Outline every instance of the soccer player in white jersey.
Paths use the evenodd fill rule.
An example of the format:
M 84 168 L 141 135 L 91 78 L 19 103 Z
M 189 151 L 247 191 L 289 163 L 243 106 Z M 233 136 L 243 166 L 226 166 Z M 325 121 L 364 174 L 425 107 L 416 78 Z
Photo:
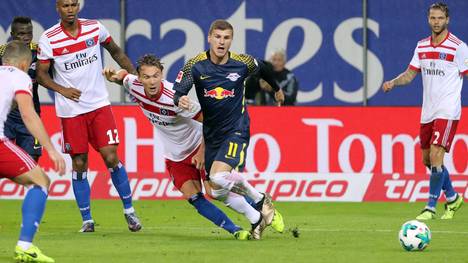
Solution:
M 101 74 L 102 68 L 101 46 L 106 49 L 120 66 L 134 72 L 131 62 L 121 49 L 115 44 L 106 28 L 96 20 L 77 19 L 79 7 L 78 0 L 56 0 L 56 8 L 60 16 L 60 22 L 44 32 L 39 41 L 37 76 L 39 83 L 45 87 L 55 91 L 55 103 L 57 115 L 61 121 L 63 137 L 62 144 L 62 151 L 71 155 L 73 165 L 72 182 L 75 198 L 81 214 L 83 222 L 80 232 L 94 232 L 94 222 L 91 215 L 90 204 L 90 188 L 87 177 L 88 163 L 88 142 L 100 154 L 110 172 L 112 181 L 123 203 L 125 217 L 130 231 L 138 231 L 142 228 L 140 221 L 136 215 L 132 203 L 132 195 L 126 171 L 117 154 L 117 146 L 119 142 L 118 133 L 109 100 L 104 78 Z M 53 80 L 47 73 L 52 64 L 53 70 Z
M 415 218 L 419 220 L 435 219 L 436 206 L 441 190 L 444 190 L 447 201 L 442 219 L 452 219 L 455 213 L 463 203 L 463 197 L 454 191 L 447 169 L 443 164 L 444 152 L 449 152 L 451 145 L 461 113 L 461 91 L 463 83 L 463 76 L 468 76 L 468 49 L 466 44 L 448 31 L 449 15 L 449 10 L 447 5 L 443 3 L 435 3 L 428 8 L 428 21 L 432 31 L 432 35 L 418 42 L 412 59 L 406 71 L 394 79 L 383 83 L 383 91 L 388 92 L 395 86 L 408 85 L 420 71 L 422 75 L 423 87 L 423 100 L 420 131 L 420 139 L 424 165 L 431 169 L 429 199 L 426 208 Z
M 206 190 L 210 194 L 211 188 L 205 177 L 204 166 L 204 145 L 202 133 L 202 117 L 200 105 L 195 102 L 190 112 L 175 106 L 173 102 L 173 84 L 162 79 L 163 71 L 163 66 L 160 60 L 152 54 L 141 56 L 137 63 L 138 76 L 130 74 L 125 70 L 116 71 L 110 68 L 105 68 L 104 73 L 109 81 L 123 84 L 126 90 L 130 95 L 134 102 L 138 103 L 146 117 L 157 129 L 158 139 L 163 143 L 167 169 L 173 180 L 174 185 L 183 193 L 184 197 L 204 217 L 233 234 L 236 239 L 243 240 L 250 238 L 250 233 L 235 225 L 221 210 L 205 199 L 202 190 L 201 180 L 203 182 Z M 248 219 L 254 217 L 257 212 L 242 196 L 231 192 L 224 202 L 227 206 L 240 213 L 245 215 Z
M 32 242 L 43 215 L 48 194 L 50 180 L 44 172 L 28 154 L 8 139 L 4 133 L 4 125 L 13 103 L 16 102 L 23 120 L 30 133 L 37 138 L 47 151 L 54 164 L 55 170 L 62 176 L 65 171 L 65 162 L 62 156 L 55 150 L 33 105 L 32 94 L 32 82 L 30 77 L 26 74 L 32 61 L 30 48 L 20 41 L 16 40 L 7 44 L 3 57 L 3 66 L 0 66 L 0 89 L 3 93 L 0 97 L 0 178 L 7 178 L 28 188 L 22 207 L 22 220 L 20 236 L 14 254 L 14 261 L 19 262 L 54 262 L 53 259 L 43 254 Z

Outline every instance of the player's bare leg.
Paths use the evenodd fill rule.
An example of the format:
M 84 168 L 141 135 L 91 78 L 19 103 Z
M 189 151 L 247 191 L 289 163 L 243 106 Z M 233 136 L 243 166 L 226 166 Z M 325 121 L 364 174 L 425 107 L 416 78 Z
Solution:
M 12 179 L 15 182 L 29 188 L 23 202 L 22 213 L 22 220 L 20 237 L 15 248 L 14 259 L 17 262 L 55 262 L 53 259 L 43 254 L 40 249 L 32 244 L 33 239 L 42 218 L 47 198 L 48 190 L 50 184 L 50 180 L 40 167 L 38 166 L 29 171 Z
M 422 157 L 423 163 L 430 171 L 431 167 L 430 152 L 430 149 L 422 149 Z
M 195 180 L 189 180 L 183 184 L 180 190 L 182 193 L 184 197 L 184 199 L 188 199 L 187 200 L 194 195 L 202 191 L 201 183 L 199 181 Z
M 122 201 L 124 209 L 124 215 L 128 225 L 129 230 L 133 232 L 139 231 L 142 227 L 141 223 L 135 212 L 132 202 L 132 195 L 127 173 L 124 166 L 120 161 L 117 154 L 117 145 L 109 145 L 98 149 L 111 175 L 112 182 L 118 193 Z
M 50 185 L 50 180 L 48 176 L 43 173 L 40 167 L 41 166 L 36 166 L 36 167 L 28 172 L 13 178 L 12 181 L 19 184 L 27 187 L 35 185 L 48 189 Z

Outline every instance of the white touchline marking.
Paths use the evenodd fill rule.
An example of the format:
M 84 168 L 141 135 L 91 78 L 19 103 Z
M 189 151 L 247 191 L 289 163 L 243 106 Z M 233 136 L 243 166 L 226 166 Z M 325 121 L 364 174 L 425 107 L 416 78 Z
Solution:
M 306 228 L 298 227 L 300 232 L 354 232 L 352 233 L 361 232 L 369 233 L 376 232 L 380 232 L 389 233 L 393 232 L 397 233 L 400 229 L 370 229 L 366 230 L 360 229 L 336 229 L 314 228 Z M 203 231 L 211 231 L 222 230 L 221 228 L 203 227 L 193 227 L 171 226 L 163 226 L 159 227 L 157 226 L 147 227 L 143 226 L 143 229 L 152 230 L 159 230 L 174 229 L 184 231 L 184 230 Z M 438 230 L 432 231 L 431 229 L 431 233 L 449 234 L 453 234 L 468 235 L 468 231 L 452 231 Z M 112 227 L 102 226 L 102 229 L 126 229 L 123 227 Z M 287 229 L 284 231 L 286 232 L 289 230 Z

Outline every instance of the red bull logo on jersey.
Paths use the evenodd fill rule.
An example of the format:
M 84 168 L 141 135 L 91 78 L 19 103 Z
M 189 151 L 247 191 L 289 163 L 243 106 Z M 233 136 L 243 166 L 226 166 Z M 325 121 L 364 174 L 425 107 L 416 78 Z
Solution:
M 234 91 L 234 89 L 230 90 L 227 90 L 221 87 L 217 87 L 211 90 L 204 90 L 204 97 L 210 97 L 219 100 L 230 97 L 234 97 L 235 96 Z

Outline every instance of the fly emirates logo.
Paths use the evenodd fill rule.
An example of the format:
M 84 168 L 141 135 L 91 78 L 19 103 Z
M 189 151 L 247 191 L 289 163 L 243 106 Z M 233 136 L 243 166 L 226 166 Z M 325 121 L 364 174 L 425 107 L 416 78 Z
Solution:
M 444 77 L 445 75 L 445 74 L 444 70 L 436 68 L 436 63 L 432 61 L 430 63 L 430 67 L 422 67 L 422 73 L 426 75 L 437 76 Z
M 66 62 L 64 63 L 65 69 L 67 71 L 76 69 L 90 64 L 97 61 L 99 59 L 98 58 L 97 54 L 93 54 L 92 56 L 88 57 L 86 53 L 79 53 L 75 55 L 76 60 L 72 62 Z

